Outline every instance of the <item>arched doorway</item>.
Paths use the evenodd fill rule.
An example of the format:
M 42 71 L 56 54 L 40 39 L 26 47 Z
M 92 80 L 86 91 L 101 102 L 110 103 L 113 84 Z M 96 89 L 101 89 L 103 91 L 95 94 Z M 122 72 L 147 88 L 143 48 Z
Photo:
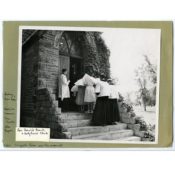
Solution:
M 74 85 L 74 83 L 84 75 L 84 66 L 83 62 L 84 62 L 82 55 L 82 46 L 81 46 L 79 41 L 78 40 L 78 32 L 66 31 L 64 31 L 59 41 L 59 55 L 60 75 L 62 70 L 63 69 L 67 69 L 68 73 L 67 77 L 70 81 L 69 87 L 71 91 L 71 89 Z M 75 103 L 75 98 L 74 94 L 70 91 L 70 111 L 73 111 L 78 109 L 77 105 Z

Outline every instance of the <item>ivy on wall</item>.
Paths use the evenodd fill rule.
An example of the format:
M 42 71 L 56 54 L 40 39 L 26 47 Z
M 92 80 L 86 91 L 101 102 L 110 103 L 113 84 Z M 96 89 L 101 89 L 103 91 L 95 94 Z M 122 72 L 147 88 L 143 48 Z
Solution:
M 99 32 L 79 32 L 78 40 L 79 40 L 81 46 L 80 46 L 83 51 L 84 65 L 84 72 L 92 76 L 102 78 L 106 80 L 109 78 L 110 78 L 110 65 L 109 60 L 110 52 L 105 43 L 105 42 L 101 36 L 101 33 Z
M 109 60 L 110 52 L 105 43 L 102 37 L 101 38 L 101 33 L 97 32 L 95 32 L 94 35 L 95 42 L 97 47 L 96 46 L 98 53 L 99 63 L 101 75 L 102 76 L 106 79 L 110 78 L 110 65 Z

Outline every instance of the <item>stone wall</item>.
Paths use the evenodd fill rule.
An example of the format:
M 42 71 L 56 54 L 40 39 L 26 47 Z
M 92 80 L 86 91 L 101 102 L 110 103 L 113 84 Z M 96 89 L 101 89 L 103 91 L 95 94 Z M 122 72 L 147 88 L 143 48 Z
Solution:
M 51 31 L 47 31 L 40 37 L 39 42 L 39 48 L 38 69 L 38 74 L 37 95 L 37 108 L 35 116 L 36 116 L 35 126 L 39 127 L 43 127 L 50 128 L 51 130 L 51 137 L 54 138 L 61 138 L 62 127 L 59 124 L 59 118 L 61 114 L 61 110 L 58 106 L 58 102 L 57 98 L 58 94 L 58 79 L 60 71 L 59 64 L 59 49 L 55 47 L 54 48 L 55 35 L 57 34 Z
M 54 47 L 55 33 L 51 31 L 46 31 L 42 36 L 39 41 L 39 51 L 38 70 L 38 89 L 44 88 L 46 87 L 52 89 L 52 91 L 55 93 L 53 94 L 57 94 L 58 84 L 58 77 L 60 72 L 59 65 L 59 49 Z
M 56 97 L 52 90 L 49 88 L 43 88 L 38 90 L 37 91 L 37 101 L 36 108 L 37 108 L 35 116 L 35 123 L 37 127 L 50 128 L 51 130 L 51 138 L 65 138 L 66 136 L 62 133 L 63 129 L 61 125 L 60 126 L 61 120 L 61 108 L 58 108 L 58 102 L 56 99 Z
M 52 92 L 57 96 L 58 83 L 59 63 L 59 49 L 54 47 L 55 35 L 56 35 L 54 32 L 50 31 L 38 31 L 32 39 L 31 38 L 32 41 L 25 44 L 22 49 L 22 55 L 21 88 L 21 118 L 20 125 L 23 126 L 27 126 L 29 127 L 36 126 L 35 122 L 37 109 L 36 110 L 37 100 L 37 90 L 39 90 L 45 88 L 51 89 Z
M 33 117 L 35 111 L 36 105 L 35 106 L 36 100 L 36 90 L 37 86 L 38 62 L 38 42 L 36 42 L 31 45 L 29 44 L 22 49 L 22 58 L 21 81 L 21 112 L 20 125 L 23 126 L 33 126 L 34 122 Z

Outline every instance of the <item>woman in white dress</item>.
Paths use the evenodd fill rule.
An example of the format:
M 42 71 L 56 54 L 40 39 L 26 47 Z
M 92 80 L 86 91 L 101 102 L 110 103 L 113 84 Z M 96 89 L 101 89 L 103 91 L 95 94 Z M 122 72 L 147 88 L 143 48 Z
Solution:
M 85 86 L 85 90 L 84 101 L 86 103 L 88 107 L 87 113 L 93 113 L 93 111 L 94 103 L 96 102 L 96 98 L 95 89 L 94 87 L 96 82 L 95 78 L 92 77 L 87 74 L 85 74 L 83 78 L 83 82 Z
M 62 73 L 59 80 L 59 97 L 61 104 L 62 111 L 66 111 L 69 110 L 69 102 L 70 94 L 69 85 L 70 81 L 68 80 L 67 79 L 66 74 L 67 76 L 67 71 L 66 69 L 62 69 Z

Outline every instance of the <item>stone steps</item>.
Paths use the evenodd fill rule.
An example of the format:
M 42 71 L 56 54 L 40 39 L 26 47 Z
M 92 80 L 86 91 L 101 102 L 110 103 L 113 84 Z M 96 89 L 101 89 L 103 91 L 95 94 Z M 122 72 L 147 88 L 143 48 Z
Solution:
M 86 119 L 82 120 L 68 120 L 65 122 L 61 123 L 61 125 L 64 129 L 73 128 L 80 127 L 89 126 L 91 122 L 91 120 L 89 119 Z
M 78 120 L 91 119 L 92 118 L 92 114 L 79 113 L 73 112 L 69 112 L 67 113 L 62 113 L 61 116 L 61 120 L 64 122 L 66 122 L 70 120 Z
M 83 135 L 72 136 L 72 139 L 76 139 L 76 140 L 80 139 L 89 140 L 115 140 L 125 137 L 133 136 L 133 131 L 131 130 L 124 129 L 126 130 L 110 131 L 108 132 L 94 133 Z
M 127 122 L 125 123 L 117 123 L 116 125 L 98 126 L 92 126 L 91 124 L 92 114 L 81 113 L 75 112 L 63 112 L 65 113 L 61 113 L 61 121 L 60 123 L 63 128 L 63 133 L 67 135 L 67 138 L 78 140 L 114 140 L 127 142 L 128 141 L 134 142 L 135 141 L 141 141 L 141 138 L 138 136 L 134 136 L 134 132 L 132 129 L 128 128 Z
M 126 137 L 118 139 L 116 140 L 121 141 L 141 141 L 141 138 L 136 136 L 129 136 L 131 137 Z
M 117 125 L 100 126 L 90 126 L 80 127 L 72 128 L 68 128 L 67 131 L 72 133 L 72 136 L 81 135 L 95 133 L 101 133 L 113 131 L 126 129 L 127 128 L 127 124 L 122 123 L 118 123 Z

